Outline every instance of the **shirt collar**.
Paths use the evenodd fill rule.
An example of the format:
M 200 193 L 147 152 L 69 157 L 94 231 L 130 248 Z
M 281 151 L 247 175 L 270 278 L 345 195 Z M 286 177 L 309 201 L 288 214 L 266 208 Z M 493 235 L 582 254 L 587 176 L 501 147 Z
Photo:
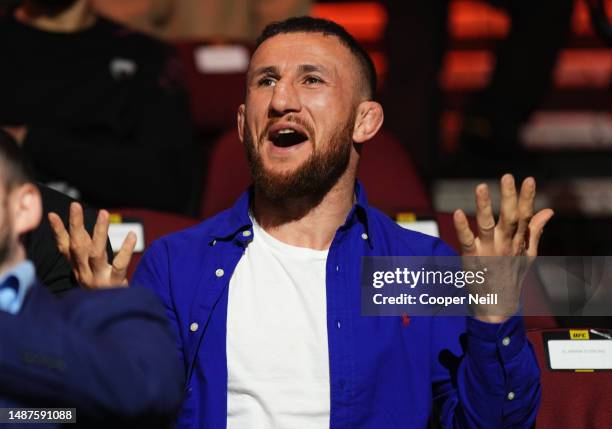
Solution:
M 250 235 L 239 234 L 241 231 L 252 230 L 253 225 L 249 215 L 253 193 L 253 186 L 251 186 L 240 196 L 232 208 L 229 209 L 229 215 L 225 217 L 223 222 L 211 233 L 211 242 L 217 240 L 230 240 L 234 238 L 246 242 L 250 240 Z M 348 229 L 356 223 L 360 223 L 364 225 L 365 232 L 368 236 L 368 243 L 372 246 L 371 228 L 370 228 L 367 215 L 369 207 L 365 191 L 359 180 L 355 180 L 355 192 L 356 202 L 349 213 L 345 222 L 341 229 Z
M 14 266 L 1 275 L 0 276 L 0 290 L 7 288 L 12 288 L 15 292 L 15 300 L 13 304 L 20 306 L 30 288 L 34 285 L 36 278 L 35 265 L 29 260 L 24 260 L 24 261 Z
M 355 185 L 355 196 L 356 201 L 348 215 L 344 225 L 340 228 L 348 229 L 358 223 L 363 225 L 364 233 L 367 234 L 367 240 L 370 247 L 373 247 L 372 234 L 371 235 L 372 230 L 370 227 L 368 212 L 370 207 L 367 200 L 365 189 L 359 180 L 356 180 Z
M 238 199 L 235 203 L 229 210 L 228 215 L 223 217 L 223 221 L 211 233 L 211 243 L 215 242 L 218 240 L 231 240 L 241 231 L 248 230 L 252 230 L 252 222 L 249 216 L 249 211 L 253 194 L 253 186 L 250 186 Z

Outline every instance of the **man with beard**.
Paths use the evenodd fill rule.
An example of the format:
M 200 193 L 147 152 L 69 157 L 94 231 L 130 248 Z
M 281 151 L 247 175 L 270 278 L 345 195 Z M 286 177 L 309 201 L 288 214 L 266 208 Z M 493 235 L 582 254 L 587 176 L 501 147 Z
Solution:
M 474 317 L 449 317 L 414 318 L 408 325 L 400 317 L 361 317 L 360 272 L 362 256 L 421 255 L 454 255 L 453 251 L 437 239 L 403 229 L 368 204 L 356 174 L 362 144 L 373 137 L 383 123 L 382 106 L 373 100 L 376 85 L 374 68 L 368 55 L 343 28 L 329 21 L 302 16 L 268 26 L 259 39 L 248 70 L 246 101 L 238 110 L 238 130 L 248 155 L 254 184 L 231 208 L 197 226 L 156 241 L 146 253 L 132 281 L 155 291 L 163 301 L 176 333 L 177 348 L 187 374 L 186 397 L 177 426 L 188 428 L 425 428 L 434 412 L 442 427 L 529 427 L 534 421 L 540 397 L 539 370 L 520 319 L 512 313 L 489 315 L 477 311 Z M 535 255 L 542 229 L 553 213 L 547 209 L 534 214 L 535 181 L 526 178 L 518 195 L 511 174 L 501 179 L 501 216 L 495 225 L 487 185 L 476 187 L 479 235 L 475 238 L 462 211 L 455 212 L 455 224 L 465 255 Z M 79 242 L 60 229 L 64 249 Z M 79 265 L 87 267 L 89 255 L 85 248 L 77 258 Z M 463 353 L 459 338 L 467 336 L 467 350 Z
M 143 289 L 111 289 L 93 292 L 76 290 L 60 301 L 37 281 L 33 263 L 27 260 L 23 237 L 38 225 L 42 214 L 40 192 L 27 176 L 21 152 L 9 139 L 0 139 L 0 409 L 0 424 L 4 427 L 25 427 L 17 416 L 11 422 L 5 408 L 10 407 L 17 411 L 27 408 L 77 408 L 72 412 L 79 427 L 167 427 L 174 416 L 182 398 L 182 372 L 174 351 L 173 337 L 158 301 L 152 293 Z M 41 423 L 31 416 L 30 423 Z
M 21 0 L 16 7 L 0 14 L 0 52 L 2 59 L 0 70 L 0 125 L 17 140 L 31 161 L 37 181 L 50 184 L 55 188 L 95 206 L 124 206 L 143 207 L 178 212 L 188 212 L 192 204 L 194 176 L 194 145 L 185 94 L 180 81 L 180 66 L 167 46 L 149 37 L 134 32 L 95 14 L 88 0 Z

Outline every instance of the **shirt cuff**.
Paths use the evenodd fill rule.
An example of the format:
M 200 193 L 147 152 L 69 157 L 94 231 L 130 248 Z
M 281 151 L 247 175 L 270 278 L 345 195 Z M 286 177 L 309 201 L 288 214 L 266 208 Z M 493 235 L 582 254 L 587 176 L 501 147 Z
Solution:
M 476 358 L 491 359 L 500 359 L 504 363 L 509 362 L 518 355 L 525 345 L 526 340 L 526 336 L 523 318 L 515 315 L 503 323 L 498 324 L 482 322 L 472 317 L 468 317 L 467 324 L 468 348 L 470 355 Z

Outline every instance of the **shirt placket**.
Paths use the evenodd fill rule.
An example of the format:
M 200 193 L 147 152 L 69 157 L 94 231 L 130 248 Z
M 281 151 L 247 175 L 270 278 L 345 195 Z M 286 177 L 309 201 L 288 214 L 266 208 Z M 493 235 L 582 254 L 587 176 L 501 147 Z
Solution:
M 330 248 L 327 264 L 327 317 L 330 366 L 330 390 L 331 394 L 330 425 L 331 429 L 351 428 L 351 402 L 355 379 L 353 375 L 355 363 L 353 353 L 354 335 L 353 331 L 352 314 L 350 306 L 350 288 L 353 275 L 354 263 L 359 263 L 360 258 L 354 256 L 361 251 L 351 246 L 358 246 L 362 243 L 352 243 L 350 239 L 353 232 L 344 230 L 339 232 Z

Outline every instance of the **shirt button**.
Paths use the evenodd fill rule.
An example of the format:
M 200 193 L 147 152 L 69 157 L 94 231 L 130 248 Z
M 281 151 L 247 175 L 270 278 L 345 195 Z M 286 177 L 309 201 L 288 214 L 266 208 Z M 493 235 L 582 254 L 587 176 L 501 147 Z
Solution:
M 504 346 L 508 346 L 510 344 L 511 340 L 509 337 L 505 337 L 502 339 L 502 343 Z
M 508 400 L 512 401 L 515 397 L 515 393 L 511 391 L 511 392 L 508 393 L 507 398 Z
M 198 323 L 194 322 L 192 323 L 191 323 L 190 327 L 190 331 L 195 332 L 197 331 L 199 327 Z
M 251 236 L 251 232 L 250 230 L 246 230 L 242 232 L 242 234 L 244 237 L 248 237 Z
M 362 239 L 367 240 L 368 238 L 368 234 L 364 233 L 362 233 L 361 236 Z
M 213 239 L 212 246 L 215 246 L 217 242 L 218 241 L 214 240 Z
M 341 328 L 341 324 L 340 320 L 337 320 L 336 323 L 337 328 L 339 329 Z
M 215 275 L 218 277 L 222 277 L 224 274 L 224 270 L 220 268 L 215 271 Z

